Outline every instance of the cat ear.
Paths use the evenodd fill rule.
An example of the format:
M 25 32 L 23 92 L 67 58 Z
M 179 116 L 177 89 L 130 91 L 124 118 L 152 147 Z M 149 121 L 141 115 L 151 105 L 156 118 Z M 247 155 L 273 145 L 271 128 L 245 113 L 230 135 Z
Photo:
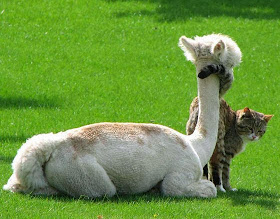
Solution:
M 213 46 L 212 51 L 213 54 L 218 56 L 224 52 L 225 48 L 225 43 L 221 40 Z
M 181 36 L 179 40 L 179 47 L 184 51 L 185 55 L 187 58 L 189 60 L 193 62 L 197 57 L 196 48 L 198 46 L 196 41 L 192 39 L 188 38 L 184 36 Z
M 242 117 L 251 117 L 252 115 L 250 109 L 247 107 L 246 106 L 243 110 L 243 114 Z
M 264 118 L 266 122 L 267 122 L 275 115 L 264 115 Z

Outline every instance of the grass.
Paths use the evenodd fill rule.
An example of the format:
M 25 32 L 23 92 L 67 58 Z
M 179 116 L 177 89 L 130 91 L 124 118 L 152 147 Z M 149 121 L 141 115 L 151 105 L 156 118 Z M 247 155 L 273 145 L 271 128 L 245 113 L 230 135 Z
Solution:
M 279 153 L 278 143 L 279 125 L 279 61 L 280 42 L 279 35 L 280 3 L 275 0 L 266 1 L 260 0 L 245 2 L 241 0 L 216 1 L 210 5 L 206 0 L 175 1 L 159 0 L 151 1 L 145 0 L 131 1 L 111 0 L 74 1 L 67 0 L 51 1 L 14 1 L 2 0 L 0 4 L 0 64 L 1 68 L 0 109 L 1 113 L 0 126 L 0 183 L 1 187 L 5 184 L 12 172 L 10 165 L 17 150 L 26 139 L 38 133 L 57 132 L 87 124 L 104 121 L 133 122 L 153 122 L 165 125 L 184 133 L 187 119 L 189 105 L 196 94 L 195 68 L 191 63 L 187 62 L 177 44 L 180 36 L 185 35 L 191 37 L 215 32 L 230 35 L 239 45 L 243 53 L 243 62 L 235 71 L 235 81 L 233 87 L 225 97 L 234 110 L 247 106 L 258 111 L 275 115 L 269 125 L 268 131 L 260 142 L 248 145 L 245 152 L 234 159 L 232 165 L 232 185 L 240 190 L 235 193 L 218 194 L 216 199 L 205 199 L 169 198 L 147 194 L 89 201 L 81 199 L 77 200 L 66 197 L 34 197 L 26 195 L 13 194 L 0 190 L 0 218 L 98 218 L 98 214 L 106 218 L 190 218 L 197 217 L 224 218 L 279 217 L 280 194 Z

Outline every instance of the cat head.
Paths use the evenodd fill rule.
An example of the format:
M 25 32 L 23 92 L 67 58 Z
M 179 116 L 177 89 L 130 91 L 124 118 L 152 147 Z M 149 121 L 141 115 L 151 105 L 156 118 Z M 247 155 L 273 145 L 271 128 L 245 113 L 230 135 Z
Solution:
M 244 139 L 247 140 L 252 141 L 256 141 L 260 139 L 264 134 L 266 131 L 267 124 L 269 121 L 273 116 L 274 115 L 265 115 L 262 113 L 257 112 L 247 107 L 246 107 L 242 110 L 238 110 L 237 113 L 237 119 L 236 126 L 238 134 Z
M 193 63 L 199 68 L 201 69 L 207 65 L 214 64 L 218 64 L 223 65 L 226 69 L 230 69 L 237 65 L 241 63 L 241 52 L 237 44 L 229 37 L 224 35 L 218 34 L 213 34 L 200 37 L 196 36 L 194 39 L 188 38 L 184 36 L 180 37 L 179 42 L 179 47 L 183 50 L 185 55 L 187 59 Z

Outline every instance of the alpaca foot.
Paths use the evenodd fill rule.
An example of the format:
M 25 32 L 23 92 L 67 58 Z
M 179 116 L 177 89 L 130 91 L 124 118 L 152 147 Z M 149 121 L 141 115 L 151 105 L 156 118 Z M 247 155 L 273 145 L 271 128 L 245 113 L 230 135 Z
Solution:
M 222 192 L 226 193 L 226 190 L 224 189 L 222 185 L 216 185 L 217 190 Z
M 203 180 L 193 181 L 194 180 L 189 178 L 192 178 L 184 174 L 176 172 L 177 173 L 172 173 L 167 176 L 163 179 L 162 184 L 161 190 L 163 195 L 169 196 L 194 197 L 209 198 L 216 197 L 217 193 L 216 187 L 215 186 L 212 182 L 207 180 Z
M 3 190 L 9 191 L 15 193 L 19 193 L 24 191 L 25 189 L 22 185 L 18 183 L 19 184 L 12 184 L 14 185 L 7 184 L 3 186 Z
M 3 186 L 3 190 L 4 190 L 16 193 L 24 192 L 26 189 L 19 181 L 15 175 L 16 174 L 12 174 L 8 181 L 6 185 Z
M 194 182 L 188 186 L 187 185 L 187 190 L 186 192 L 187 196 L 192 197 L 208 198 L 212 198 L 217 196 L 217 190 L 214 184 L 211 182 L 207 180 L 200 180 L 195 182 Z
M 217 196 L 217 190 L 214 184 L 208 180 L 199 180 L 199 181 L 194 183 L 191 185 L 190 186 L 191 189 L 194 189 L 196 190 L 197 195 L 193 195 L 195 196 L 205 198 L 212 198 Z M 190 191 L 194 192 L 192 190 Z

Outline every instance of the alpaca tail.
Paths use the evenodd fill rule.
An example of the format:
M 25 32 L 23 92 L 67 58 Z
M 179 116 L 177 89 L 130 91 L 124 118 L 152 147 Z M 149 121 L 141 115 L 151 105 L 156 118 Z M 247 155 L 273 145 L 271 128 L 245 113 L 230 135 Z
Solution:
M 4 190 L 8 190 L 12 192 L 16 192 L 31 193 L 37 190 L 43 189 L 49 187 L 44 175 L 43 166 L 50 158 L 54 147 L 60 141 L 61 143 L 61 138 L 57 138 L 59 134 L 48 133 L 50 134 L 42 134 L 34 136 L 30 139 L 18 150 L 17 154 L 12 163 L 13 173 L 7 183 L 3 188 Z

